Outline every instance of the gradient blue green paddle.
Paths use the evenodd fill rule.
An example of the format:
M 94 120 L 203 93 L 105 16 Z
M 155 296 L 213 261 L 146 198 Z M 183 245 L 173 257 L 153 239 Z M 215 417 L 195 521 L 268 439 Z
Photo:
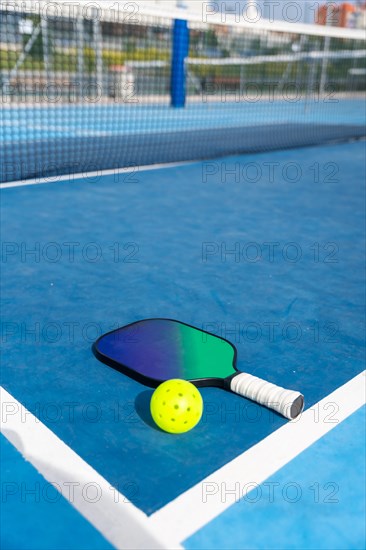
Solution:
M 227 340 L 179 321 L 167 319 L 148 319 L 136 322 L 103 335 L 93 344 L 93 351 L 97 358 L 108 365 L 149 386 L 155 387 L 166 380 L 177 378 L 191 381 L 197 386 L 217 386 L 234 392 L 268 407 L 290 419 L 294 419 L 302 412 L 304 405 L 304 398 L 298 391 L 287 390 L 249 374 L 236 371 L 236 348 Z

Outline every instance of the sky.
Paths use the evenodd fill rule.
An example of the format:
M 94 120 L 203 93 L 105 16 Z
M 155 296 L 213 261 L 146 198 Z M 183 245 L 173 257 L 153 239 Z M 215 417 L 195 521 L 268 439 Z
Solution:
M 325 4 L 325 0 L 297 0 L 293 1 L 287 0 L 255 0 L 255 4 L 260 6 L 260 13 L 262 17 L 267 19 L 269 18 L 285 20 L 292 22 L 303 22 L 310 23 L 314 22 L 315 7 Z M 247 4 L 247 0 L 216 0 L 216 4 L 221 4 L 223 9 L 227 11 L 238 8 L 238 5 L 242 10 Z M 354 0 L 348 0 L 348 2 L 355 4 L 360 4 L 362 1 Z M 333 0 L 333 3 L 343 3 L 345 0 Z M 293 6 L 297 3 L 297 7 Z
M 261 19 L 270 19 L 283 20 L 294 23 L 298 22 L 313 23 L 318 7 L 325 4 L 327 0 L 252 0 L 259 7 Z M 202 12 L 202 4 L 211 2 L 214 5 L 221 6 L 224 11 L 238 13 L 242 15 L 245 8 L 250 0 L 159 0 L 155 0 L 155 4 L 166 7 L 169 4 L 173 6 L 179 4 L 186 7 L 189 11 Z M 366 0 L 347 0 L 350 4 L 363 4 Z M 332 4 L 340 4 L 345 2 L 346 0 L 328 0 Z M 150 2 L 144 0 L 145 4 Z M 253 16 L 248 16 L 249 20 Z M 249 13 L 244 11 L 245 14 Z

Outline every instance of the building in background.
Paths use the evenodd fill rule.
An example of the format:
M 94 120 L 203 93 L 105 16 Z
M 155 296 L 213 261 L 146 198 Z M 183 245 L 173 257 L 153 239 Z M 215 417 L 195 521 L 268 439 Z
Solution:
M 332 3 L 326 3 L 319 7 L 316 19 L 316 23 L 320 25 L 324 25 L 348 28 L 357 28 L 359 29 L 366 28 L 366 3 L 361 3 L 359 2 L 356 4 L 348 2 L 338 4 Z

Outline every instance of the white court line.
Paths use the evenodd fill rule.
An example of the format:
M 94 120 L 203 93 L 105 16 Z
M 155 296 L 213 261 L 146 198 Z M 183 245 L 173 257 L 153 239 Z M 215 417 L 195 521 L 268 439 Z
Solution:
M 55 184 L 64 181 L 72 181 L 82 179 L 88 179 L 97 177 L 101 177 L 118 174 L 131 174 L 132 176 L 141 172 L 173 168 L 199 163 L 203 161 L 197 160 L 192 161 L 184 161 L 172 163 L 164 163 L 140 166 L 133 166 L 117 169 L 102 170 L 98 171 L 72 174 L 60 176 L 42 178 L 38 177 L 37 178 L 4 183 L 0 183 L 0 189 L 44 184 L 51 183 Z
M 245 488 L 249 483 L 261 484 L 272 475 L 362 406 L 365 402 L 365 370 L 302 414 L 299 420 L 291 421 L 203 480 L 152 515 L 149 520 L 154 527 L 176 537 L 182 542 L 223 512 L 235 502 L 235 495 L 227 495 L 224 499 L 221 489 L 221 483 L 226 484 L 227 491 L 232 490 L 239 481 L 240 488 Z M 332 414 L 335 410 L 331 403 L 335 403 L 338 408 L 337 413 L 333 415 L 333 423 L 331 423 Z M 314 421 L 318 410 L 320 417 L 318 422 Z M 223 441 L 223 445 L 230 445 L 230 441 Z M 212 494 L 215 488 L 219 489 L 216 494 Z M 202 501 L 205 494 L 206 502 Z
M 132 504 L 126 497 L 112 488 L 110 484 L 78 455 L 4 389 L 0 388 L 1 402 L 1 430 L 4 435 L 43 476 L 48 482 L 58 484 L 65 499 L 69 494 L 70 483 L 75 483 L 74 493 L 69 500 L 74 507 L 113 545 L 117 548 L 126 549 L 164 549 L 181 548 L 175 536 L 170 538 L 165 535 L 165 529 L 158 531 L 150 524 L 146 515 Z M 94 484 L 94 489 L 90 493 L 90 497 L 85 497 L 85 488 L 89 482 Z M 99 488 L 100 499 L 96 502 L 92 502 L 96 494 L 95 487 Z

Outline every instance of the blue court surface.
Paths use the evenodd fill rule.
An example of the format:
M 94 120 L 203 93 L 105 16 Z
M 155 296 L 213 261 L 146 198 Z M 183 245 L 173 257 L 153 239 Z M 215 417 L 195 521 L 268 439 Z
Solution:
M 143 105 L 140 100 L 136 105 L 104 104 L 46 105 L 2 106 L 2 138 L 0 182 L 16 181 L 39 176 L 46 177 L 53 175 L 83 173 L 100 170 L 220 157 L 230 154 L 252 153 L 279 148 L 288 148 L 327 143 L 363 137 L 366 120 L 366 108 L 363 98 L 335 98 L 330 94 L 322 98 L 311 97 L 299 100 L 273 100 L 247 101 L 243 110 L 241 101 L 229 102 L 225 100 L 191 102 L 185 109 L 172 109 L 167 105 Z
M 270 549 L 315 548 L 319 549 L 326 548 L 342 549 L 347 548 L 364 548 L 365 534 L 365 523 L 360 519 L 365 517 L 366 511 L 364 495 L 365 479 L 364 459 L 366 450 L 365 441 L 365 411 L 363 407 L 307 450 L 232 507 L 185 542 L 185 547 L 189 549 L 219 547 L 219 541 L 223 548 L 266 548 Z M 232 537 L 226 535 L 228 531 L 233 533 Z M 360 435 L 355 439 L 355 432 Z M 361 521 L 354 521 L 358 516 Z
M 175 131 L 181 129 L 195 131 L 199 129 L 244 127 L 255 124 L 263 124 L 301 122 L 308 124 L 349 125 L 361 126 L 365 123 L 366 111 L 363 98 L 337 99 L 330 94 L 323 99 L 299 100 L 254 101 L 247 103 L 244 110 L 240 102 L 235 103 L 223 102 L 191 103 L 186 109 L 172 111 L 168 105 L 132 105 L 96 105 L 92 102 L 88 105 L 52 105 L 36 107 L 5 107 L 2 111 L 5 142 L 18 142 L 56 137 L 93 136 L 120 134 Z M 34 121 L 30 129 L 23 111 L 28 112 Z M 89 116 L 92 109 L 93 117 Z M 275 109 L 270 110 L 275 105 Z
M 93 549 L 105 549 L 112 548 L 108 543 L 60 494 L 55 488 L 50 485 L 46 487 L 44 478 L 27 462 L 2 435 L 0 440 L 2 463 L 2 502 L 6 501 L 1 518 L 1 542 L 2 548 L 11 548 L 16 549 L 25 547 L 37 550 L 59 548 L 71 548 L 75 549 L 84 548 L 87 540 L 87 547 Z M 71 531 L 73 536 L 69 537 Z
M 21 185 L 3 189 L 1 203 L 3 288 L 2 344 L 3 348 L 2 385 L 6 392 L 3 432 L 18 450 L 3 440 L 3 480 L 20 491 L 4 496 L 3 548 L 89 548 L 130 547 L 128 513 L 165 542 L 159 547 L 214 548 L 364 548 L 364 468 L 363 405 L 364 337 L 365 141 L 354 142 L 231 157 L 170 167 L 68 179 L 36 185 Z M 298 389 L 306 396 L 305 418 L 293 423 L 245 399 L 217 388 L 201 388 L 205 409 L 201 423 L 192 431 L 175 437 L 155 428 L 148 411 L 152 390 L 97 361 L 91 351 L 92 342 L 103 333 L 137 320 L 155 317 L 174 318 L 230 339 L 238 349 L 238 368 L 288 388 Z M 119 508 L 126 538 L 121 541 L 114 536 L 107 516 L 97 524 L 83 517 L 86 503 L 72 507 L 65 496 L 54 504 L 22 494 L 40 478 L 34 467 L 52 482 L 52 466 L 21 440 L 40 430 L 47 427 L 47 454 L 56 440 L 64 443 L 65 465 L 56 474 L 68 481 L 68 455 L 88 466 L 131 502 Z M 253 492 L 233 503 L 217 498 L 212 506 L 199 489 L 206 479 L 221 481 L 233 464 L 250 456 L 257 473 L 251 480 L 264 495 L 254 503 Z M 263 483 L 275 483 L 281 497 L 270 501 L 263 488 Z M 19 423 L 16 402 L 29 411 Z M 282 438 L 280 444 L 267 447 L 271 437 Z M 250 476 L 242 469 L 238 482 Z M 50 532 L 43 540 L 45 522 Z

